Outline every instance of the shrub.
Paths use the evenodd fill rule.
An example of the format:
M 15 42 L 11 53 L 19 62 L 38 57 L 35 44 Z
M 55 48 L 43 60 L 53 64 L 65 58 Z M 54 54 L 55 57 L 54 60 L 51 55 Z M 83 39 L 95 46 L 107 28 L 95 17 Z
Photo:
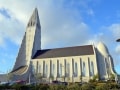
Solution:
M 80 86 L 77 84 L 72 84 L 67 86 L 67 90 L 80 90 Z
M 93 84 L 84 84 L 81 86 L 81 90 L 94 90 L 95 86 L 94 88 Z
M 111 89 L 120 89 L 119 85 L 115 83 L 111 83 L 109 84 L 110 88 Z
M 96 86 L 96 90 L 109 90 L 110 88 L 108 84 L 104 83 L 100 83 Z
M 49 90 L 65 90 L 66 88 L 66 86 L 62 85 L 50 85 L 49 88 Z

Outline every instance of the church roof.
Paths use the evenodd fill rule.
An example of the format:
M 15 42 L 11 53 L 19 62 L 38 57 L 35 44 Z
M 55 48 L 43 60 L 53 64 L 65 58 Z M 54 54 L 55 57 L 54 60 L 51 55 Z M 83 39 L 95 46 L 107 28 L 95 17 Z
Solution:
M 38 50 L 34 56 L 33 55 L 33 59 L 36 59 L 49 58 L 61 57 L 74 56 L 89 55 L 93 55 L 94 53 L 93 46 L 91 45 L 88 45 L 84 46 L 80 46 L 72 47 L 60 48 L 52 49 Z

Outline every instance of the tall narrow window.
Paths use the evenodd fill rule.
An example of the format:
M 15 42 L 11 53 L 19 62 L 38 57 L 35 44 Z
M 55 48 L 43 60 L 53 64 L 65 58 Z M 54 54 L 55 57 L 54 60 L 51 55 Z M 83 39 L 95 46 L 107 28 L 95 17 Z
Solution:
M 94 75 L 94 66 L 93 62 L 91 62 L 91 66 L 92 76 Z
M 64 59 L 64 69 L 65 77 L 67 75 L 66 70 L 66 59 Z
M 50 64 L 51 76 L 54 76 L 55 70 L 55 64 L 52 63 L 52 61 L 50 61 Z
M 48 74 L 48 65 L 46 63 L 45 70 L 45 76 L 49 75 Z
M 86 72 L 85 62 L 83 62 L 82 69 L 82 76 L 85 76 Z
M 74 76 L 77 77 L 78 71 L 78 69 L 77 62 L 75 62 L 74 72 Z
M 54 76 L 55 70 L 55 64 L 52 64 L 52 76 Z
M 35 68 L 33 63 L 31 63 L 32 69 L 32 73 L 35 74 Z
M 60 78 L 62 75 L 62 64 L 60 64 L 60 73 L 59 71 L 60 74 Z
M 37 73 L 41 73 L 41 65 L 39 65 L 39 69 L 38 70 L 39 72 Z
M 66 76 L 69 77 L 70 75 L 70 65 L 71 64 L 67 63 L 66 68 Z

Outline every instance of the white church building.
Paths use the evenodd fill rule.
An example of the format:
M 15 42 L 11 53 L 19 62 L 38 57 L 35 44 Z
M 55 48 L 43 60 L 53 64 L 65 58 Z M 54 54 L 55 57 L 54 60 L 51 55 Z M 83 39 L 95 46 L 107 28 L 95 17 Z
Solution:
M 111 73 L 115 75 L 116 75 L 116 73 L 114 69 L 114 66 L 112 57 L 110 54 L 106 45 L 101 42 L 96 46 L 94 45 L 89 45 L 77 46 L 60 48 L 50 49 L 41 49 L 41 27 L 39 19 L 38 11 L 39 10 L 35 9 L 27 25 L 25 34 L 24 35 L 18 54 L 12 73 L 14 74 L 14 80 L 28 80 L 30 77 L 32 80 L 33 76 L 32 74 L 41 74 L 42 78 L 47 81 L 48 81 L 50 77 L 52 77 L 54 81 L 55 80 L 63 81 L 63 77 L 66 82 L 80 82 L 81 80 L 82 77 L 82 81 L 87 82 L 96 75 L 99 75 L 99 80 L 108 80 Z

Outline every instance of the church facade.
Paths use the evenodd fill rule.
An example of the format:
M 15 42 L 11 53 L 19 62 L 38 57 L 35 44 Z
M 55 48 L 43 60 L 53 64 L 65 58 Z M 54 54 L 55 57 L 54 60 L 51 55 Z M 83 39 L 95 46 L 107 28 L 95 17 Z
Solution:
M 98 75 L 100 80 L 107 80 L 110 78 L 110 74 L 112 74 L 116 75 L 116 73 L 114 69 L 114 65 L 112 57 L 109 52 L 106 46 L 101 41 L 97 46 L 93 45 L 89 45 L 79 46 L 69 47 L 50 49 L 41 49 L 41 28 L 39 18 L 38 11 L 39 10 L 35 9 L 28 23 L 25 34 L 23 38 L 22 43 L 17 56 L 15 64 L 13 69 L 12 72 L 14 74 L 14 78 L 12 79 L 17 80 L 21 79 L 24 80 L 28 80 L 29 78 L 33 78 L 32 74 L 40 74 L 45 81 L 47 82 L 51 77 L 53 81 L 54 80 L 70 82 L 81 82 L 81 80 L 85 82 L 87 82 L 91 79 L 96 75 Z

